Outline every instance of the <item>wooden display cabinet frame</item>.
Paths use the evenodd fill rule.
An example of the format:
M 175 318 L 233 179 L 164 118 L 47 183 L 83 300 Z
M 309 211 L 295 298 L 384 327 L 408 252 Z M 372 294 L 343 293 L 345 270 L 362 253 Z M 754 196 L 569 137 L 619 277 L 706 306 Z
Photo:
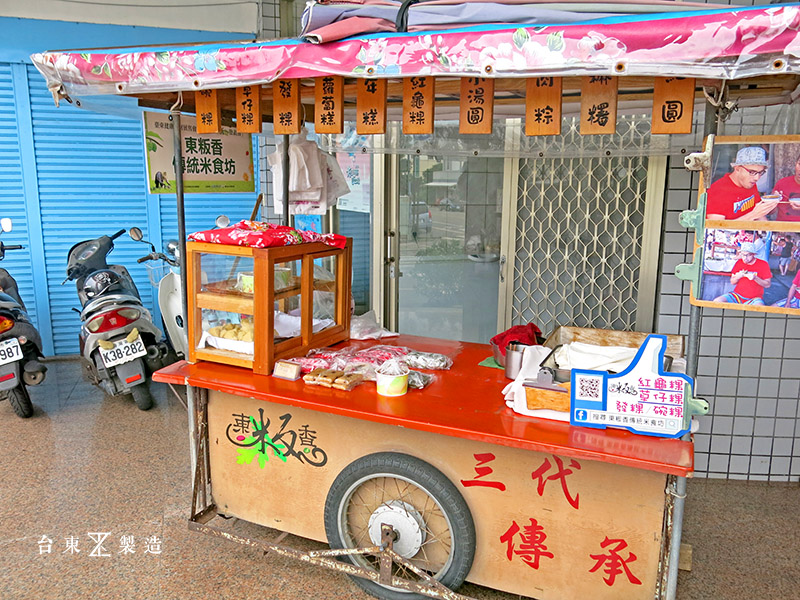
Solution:
M 270 375 L 275 363 L 278 359 L 305 355 L 310 349 L 330 345 L 349 339 L 352 256 L 352 239 L 348 237 L 345 247 L 340 249 L 317 242 L 261 249 L 209 243 L 187 242 L 187 265 L 189 362 L 210 361 L 251 369 L 257 374 Z M 254 356 L 223 349 L 197 347 L 202 334 L 202 309 L 218 310 L 254 316 Z M 252 296 L 201 290 L 201 256 L 213 254 L 253 259 L 254 292 Z M 274 343 L 274 303 L 296 295 L 301 295 L 301 335 Z M 314 290 L 335 291 L 335 324 L 317 333 L 313 333 L 313 294 Z M 274 286 L 275 265 L 292 261 L 301 261 L 300 282 L 276 292 Z M 314 281 L 314 260 L 337 255 L 335 281 Z

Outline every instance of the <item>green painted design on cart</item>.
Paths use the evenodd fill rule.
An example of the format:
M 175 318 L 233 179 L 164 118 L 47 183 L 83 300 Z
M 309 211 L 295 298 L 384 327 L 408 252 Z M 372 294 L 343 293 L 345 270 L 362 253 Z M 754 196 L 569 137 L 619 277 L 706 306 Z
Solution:
M 253 444 L 250 448 L 237 448 L 237 464 L 251 464 L 253 459 L 257 457 L 260 468 L 264 468 L 269 459 L 269 451 L 271 450 L 274 457 L 278 458 L 284 462 L 287 462 L 287 458 L 284 453 L 286 446 L 280 443 L 275 443 L 266 432 L 260 435 L 261 429 L 261 424 L 257 423 L 254 417 L 250 415 L 250 420 L 254 431 L 259 433 L 258 437 L 254 436 L 247 437 L 243 443 L 246 444 Z

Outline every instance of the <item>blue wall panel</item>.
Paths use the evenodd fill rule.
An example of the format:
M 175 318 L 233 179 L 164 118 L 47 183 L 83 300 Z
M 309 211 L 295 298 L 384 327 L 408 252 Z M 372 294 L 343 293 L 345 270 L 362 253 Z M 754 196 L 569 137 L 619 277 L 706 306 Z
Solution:
M 28 54 L 53 46 L 41 40 L 73 40 L 69 47 L 199 42 L 242 35 L 152 28 L 112 26 L 0 18 L 0 29 L 8 34 L 0 42 L 0 217 L 12 217 L 15 231 L 2 237 L 6 244 L 26 244 L 26 250 L 10 253 L 2 265 L 17 278 L 24 301 L 43 335 L 46 353 L 67 354 L 77 353 L 78 316 L 71 309 L 79 306 L 74 283 L 61 284 L 65 276 L 67 250 L 76 242 L 136 226 L 158 246 L 160 240 L 177 236 L 174 196 L 149 195 L 146 188 L 142 127 L 135 101 L 125 98 L 88 97 L 85 104 L 103 112 L 86 111 L 64 103 L 56 108 L 41 76 L 29 63 Z M 215 216 L 224 212 L 234 220 L 249 217 L 256 193 L 187 197 L 187 231 L 212 227 Z M 145 267 L 135 262 L 148 249 L 125 236 L 117 241 L 108 261 L 125 265 L 133 275 L 146 306 L 155 314 L 154 289 L 150 286 Z
M 193 232 L 215 228 L 215 217 L 225 214 L 229 218 L 232 224 L 243 219 L 249 219 L 256 199 L 256 194 L 191 194 L 185 196 L 185 214 L 187 235 Z M 162 242 L 178 238 L 177 221 L 177 209 L 175 196 L 159 195 L 162 232 Z
M 10 65 L 0 63 L 0 217 L 10 217 L 13 222 L 13 232 L 2 234 L 1 240 L 8 245 L 20 244 L 27 247 L 23 250 L 9 251 L 0 266 L 6 269 L 17 281 L 22 299 L 25 303 L 33 322 L 37 324 L 37 313 L 34 298 L 33 278 L 34 274 L 27 232 L 24 188 L 21 174 L 22 168 L 17 117 L 14 100 L 14 89 Z
M 39 184 L 39 197 L 46 263 L 46 276 L 53 326 L 53 341 L 55 354 L 78 353 L 79 318 L 71 309 L 79 306 L 74 283 L 60 284 L 65 277 L 67 253 L 72 245 L 83 240 L 111 234 L 120 229 L 138 226 L 147 234 L 147 214 L 141 122 L 84 111 L 68 105 L 56 108 L 42 78 L 29 66 L 30 99 L 33 118 L 33 133 Z M 153 311 L 153 295 L 144 266 L 136 264 L 136 259 L 146 253 L 146 248 L 125 236 L 116 241 L 114 250 L 109 256 L 109 262 L 125 265 L 133 276 L 145 305 Z
M 350 211 L 339 211 L 339 233 L 353 239 L 352 292 L 356 307 L 356 314 L 362 314 L 371 308 L 370 281 L 370 263 L 371 249 L 370 226 L 370 214 Z

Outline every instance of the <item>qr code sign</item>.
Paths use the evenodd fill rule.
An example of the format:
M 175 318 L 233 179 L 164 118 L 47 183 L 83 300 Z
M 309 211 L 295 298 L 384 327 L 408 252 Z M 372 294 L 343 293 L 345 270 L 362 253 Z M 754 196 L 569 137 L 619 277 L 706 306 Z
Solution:
M 602 397 L 602 390 L 603 378 L 600 376 L 594 376 L 578 375 L 576 378 L 576 387 L 575 398 L 583 400 L 600 400 Z

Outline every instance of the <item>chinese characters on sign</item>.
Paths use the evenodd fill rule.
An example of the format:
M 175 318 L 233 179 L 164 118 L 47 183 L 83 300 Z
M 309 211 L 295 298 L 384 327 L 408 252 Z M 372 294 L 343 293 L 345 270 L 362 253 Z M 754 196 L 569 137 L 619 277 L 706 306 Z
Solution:
M 344 84 L 342 76 L 326 76 L 315 79 L 315 133 L 328 133 L 337 134 L 343 132 Z
M 670 134 L 691 133 L 694 107 L 695 91 L 695 78 L 655 78 L 654 83 L 652 118 L 651 130 L 652 134 Z
M 276 135 L 283 135 L 298 134 L 302 128 L 300 81 L 292 79 L 278 79 L 273 84 L 273 130 Z
M 550 135 L 561 135 L 562 83 L 562 79 L 558 77 L 536 77 L 527 80 L 526 87 L 526 117 L 525 132 L 527 136 Z
M 357 83 L 356 112 L 356 131 L 359 135 L 372 134 L 384 134 L 386 127 L 386 117 L 387 83 L 385 79 L 358 79 Z
M 434 77 L 411 77 L 403 79 L 403 134 L 433 134 L 434 108 Z
M 605 565 L 603 571 L 606 575 L 603 579 L 607 586 L 613 586 L 617 577 L 623 573 L 631 584 L 641 585 L 642 583 L 632 572 L 628 564 L 637 560 L 636 554 L 628 551 L 628 557 L 624 559 L 619 553 L 625 550 L 628 545 L 626 541 L 622 539 L 610 539 L 607 537 L 600 544 L 601 548 L 607 551 L 607 554 L 590 555 L 596 561 L 595 565 L 590 569 L 590 572 L 595 572 Z
M 43 535 L 37 542 L 39 555 L 45 555 L 55 553 L 74 555 L 80 555 L 83 550 L 85 556 L 93 558 L 108 558 L 116 554 L 129 555 L 137 553 L 137 549 L 142 554 L 159 555 L 163 552 L 161 539 L 155 535 L 149 536 L 138 546 L 136 536 L 129 534 L 120 535 L 118 549 L 110 540 L 111 532 L 87 532 L 87 540 L 71 535 L 64 538 L 62 546 L 47 535 Z M 83 541 L 87 541 L 84 546 Z
M 182 168 L 184 179 L 184 188 L 187 193 L 250 192 L 255 191 L 251 135 L 237 133 L 233 128 L 223 127 L 221 133 L 201 135 L 193 124 L 183 122 L 181 126 L 182 154 Z M 144 112 L 144 124 L 149 192 L 154 194 L 175 193 L 175 179 L 172 122 L 168 114 Z
M 263 469 L 271 456 L 285 462 L 290 457 L 302 463 L 314 467 L 323 467 L 328 461 L 326 452 L 316 444 L 317 432 L 311 429 L 309 424 L 304 424 L 296 429 L 288 428 L 293 415 L 287 413 L 279 416 L 280 426 L 273 429 L 274 433 L 270 434 L 271 419 L 264 420 L 264 410 L 259 408 L 259 418 L 242 414 L 232 414 L 233 420 L 226 428 L 226 438 L 237 447 L 237 464 L 251 464 L 254 458 L 258 459 L 259 466 Z
M 503 523 L 497 541 L 508 562 L 518 560 L 528 567 L 535 570 L 552 568 L 559 569 L 558 563 L 561 556 L 556 551 L 558 543 L 552 545 L 548 540 L 548 519 L 552 529 L 553 507 L 541 509 L 541 514 L 530 514 L 530 510 L 536 510 L 536 505 L 528 502 L 519 516 Z M 624 579 L 631 584 L 642 585 L 641 581 L 634 573 L 633 563 L 637 560 L 636 554 L 628 550 L 628 542 L 624 539 L 606 535 L 594 542 L 596 550 L 586 553 L 586 569 L 588 573 L 598 573 L 605 585 L 612 586 Z M 568 481 L 579 488 L 581 465 L 577 460 L 552 455 L 543 458 L 542 462 L 531 471 L 531 479 L 535 482 L 538 495 L 544 497 L 546 489 L 550 489 L 559 496 L 563 494 L 564 499 L 571 509 L 580 510 L 579 493 L 571 494 Z M 459 480 L 463 488 L 487 488 L 503 493 L 507 489 L 490 464 L 497 460 L 494 452 L 474 453 L 474 477 Z M 559 482 L 560 486 L 546 486 L 551 482 Z
M 679 437 L 688 431 L 690 416 L 687 412 L 687 403 L 691 397 L 691 379 L 684 375 L 663 372 L 663 358 L 667 342 L 665 336 L 652 335 L 647 338 L 629 367 L 620 373 L 612 375 L 604 371 L 589 371 L 573 369 L 571 391 L 572 397 L 571 424 L 589 427 L 604 428 L 608 426 L 622 427 L 638 433 L 670 437 Z
M 588 76 L 582 78 L 581 93 L 581 112 L 580 131 L 581 135 L 592 134 L 613 134 L 616 130 L 617 96 L 618 78 L 609 76 Z
M 196 91 L 195 94 L 196 125 L 198 133 L 219 133 L 221 125 L 221 112 L 218 97 L 217 90 L 213 89 Z
M 483 478 L 492 474 L 493 469 L 486 464 L 495 460 L 495 455 L 491 453 L 481 453 L 473 455 L 477 463 L 475 467 L 475 472 L 476 476 L 470 480 L 461 480 L 461 484 L 465 487 L 471 487 L 476 486 L 492 488 L 502 491 L 506 490 L 505 484 L 499 481 L 494 481 Z
M 260 133 L 262 128 L 261 97 L 261 90 L 260 86 L 246 86 L 236 89 L 236 96 L 237 118 L 236 124 L 238 133 Z
M 475 77 L 461 78 L 460 120 L 459 129 L 460 134 L 487 134 L 492 132 L 493 107 L 494 103 L 494 79 Z

